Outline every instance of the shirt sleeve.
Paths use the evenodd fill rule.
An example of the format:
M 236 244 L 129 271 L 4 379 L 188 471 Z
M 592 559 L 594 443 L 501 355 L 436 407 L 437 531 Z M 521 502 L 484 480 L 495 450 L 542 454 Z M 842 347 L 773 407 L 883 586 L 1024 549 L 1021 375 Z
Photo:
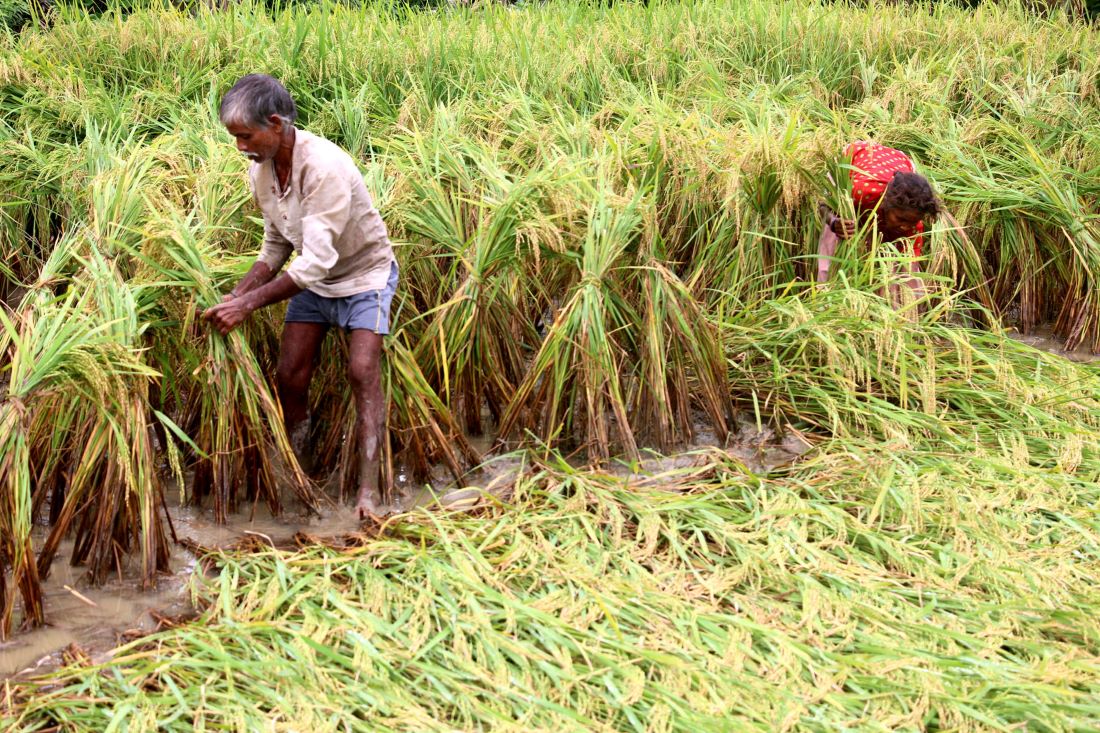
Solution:
M 305 289 L 323 281 L 337 261 L 338 255 L 335 245 L 350 219 L 351 185 L 336 171 L 325 171 L 316 176 L 304 176 L 301 207 L 302 211 L 302 251 L 286 272 L 300 288 Z

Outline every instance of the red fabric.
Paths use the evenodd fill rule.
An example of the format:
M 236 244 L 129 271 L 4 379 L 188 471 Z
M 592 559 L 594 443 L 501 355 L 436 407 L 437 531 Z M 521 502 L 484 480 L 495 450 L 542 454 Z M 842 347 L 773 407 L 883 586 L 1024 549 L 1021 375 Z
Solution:
M 856 209 L 861 213 L 869 212 L 877 206 L 896 172 L 915 173 L 914 166 L 910 158 L 901 151 L 869 141 L 860 141 L 849 144 L 844 151 L 846 156 L 850 158 L 852 167 L 850 172 L 853 199 Z M 914 255 L 920 256 L 923 243 L 923 223 L 918 223 L 914 236 Z

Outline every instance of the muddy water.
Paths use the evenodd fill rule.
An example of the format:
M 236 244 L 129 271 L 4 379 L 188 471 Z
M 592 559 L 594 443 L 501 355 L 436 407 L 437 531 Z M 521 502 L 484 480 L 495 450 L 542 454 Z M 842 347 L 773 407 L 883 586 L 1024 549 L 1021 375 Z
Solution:
M 1061 356 L 1074 362 L 1095 362 L 1100 361 L 1100 354 L 1093 354 L 1086 348 L 1080 348 L 1074 351 L 1066 351 L 1062 340 L 1055 337 L 1050 326 L 1043 326 L 1035 329 L 1032 333 L 1026 335 L 1014 330 L 1007 333 L 1013 339 L 1031 346 L 1037 349 Z
M 43 672 L 60 663 L 62 650 L 75 643 L 90 654 L 93 661 L 103 661 L 105 653 L 129 636 L 155 630 L 157 623 L 154 615 L 173 616 L 191 612 L 189 580 L 195 567 L 195 557 L 181 546 L 172 547 L 171 571 L 159 577 L 156 589 L 143 591 L 140 586 L 138 567 L 124 567 L 121 574 L 100 587 L 88 587 L 83 578 L 84 569 L 68 565 L 73 543 L 65 542 L 60 548 L 45 586 L 45 610 L 48 626 L 25 633 L 16 633 L 7 642 L 0 642 L 0 680 L 24 672 Z M 334 535 L 357 529 L 354 514 L 349 507 L 335 508 L 319 516 L 306 516 L 290 508 L 281 518 L 271 516 L 265 505 L 249 506 L 231 518 L 228 524 L 219 526 L 214 522 L 211 511 L 181 506 L 172 497 L 169 512 L 177 536 L 207 547 L 228 547 L 251 535 L 279 544 L 288 541 L 298 530 L 320 535 Z
M 172 572 L 162 576 L 156 589 L 142 592 L 134 568 L 124 568 L 121 578 L 116 577 L 100 587 L 87 587 L 83 580 L 84 569 L 71 567 L 68 561 L 72 548 L 72 542 L 63 542 L 44 588 L 44 599 L 48 626 L 26 633 L 16 633 L 7 642 L 0 642 L 0 679 L 37 667 L 48 668 L 57 665 L 61 651 L 73 643 L 92 652 L 94 657 L 118 643 L 126 632 L 149 632 L 157 623 L 148 611 L 152 610 L 168 615 L 184 614 L 189 608 L 185 587 L 194 565 L 194 557 L 180 549 L 172 557 Z

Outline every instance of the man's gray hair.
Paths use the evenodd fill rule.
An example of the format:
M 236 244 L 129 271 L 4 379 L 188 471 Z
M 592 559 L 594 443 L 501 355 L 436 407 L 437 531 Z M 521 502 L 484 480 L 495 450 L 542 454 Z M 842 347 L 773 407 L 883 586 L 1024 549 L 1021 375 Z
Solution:
M 238 80 L 222 99 L 219 111 L 219 118 L 223 125 L 236 124 L 256 128 L 269 126 L 271 115 L 276 115 L 288 124 L 293 124 L 297 117 L 296 106 L 288 91 L 277 79 L 265 74 L 249 74 Z

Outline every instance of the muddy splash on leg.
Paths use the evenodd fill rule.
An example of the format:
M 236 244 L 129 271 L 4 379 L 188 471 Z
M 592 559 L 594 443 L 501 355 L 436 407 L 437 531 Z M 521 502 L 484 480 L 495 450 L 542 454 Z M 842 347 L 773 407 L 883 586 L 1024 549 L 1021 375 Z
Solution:
M 309 416 L 300 421 L 288 431 L 288 436 L 292 450 L 302 470 L 308 474 L 313 470 L 313 458 L 310 444 L 311 426 L 311 420 Z

